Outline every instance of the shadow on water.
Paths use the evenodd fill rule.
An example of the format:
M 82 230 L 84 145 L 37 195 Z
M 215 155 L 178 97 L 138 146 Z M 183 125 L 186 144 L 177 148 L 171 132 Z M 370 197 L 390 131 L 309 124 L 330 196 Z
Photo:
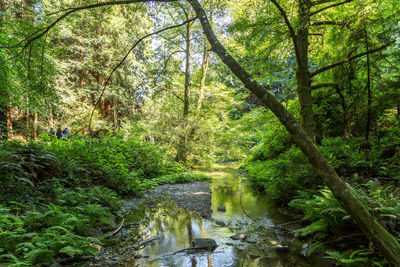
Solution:
M 212 266 L 216 267 L 225 266 L 244 266 L 248 267 L 265 266 L 332 266 L 318 257 L 305 258 L 300 254 L 303 244 L 294 237 L 294 231 L 300 225 L 293 225 L 282 227 L 275 226 L 294 220 L 279 213 L 260 193 L 256 192 L 246 183 L 244 178 L 235 175 L 235 170 L 227 168 L 211 170 L 207 169 L 197 169 L 213 178 L 210 184 L 212 195 L 211 208 L 213 212 L 211 220 L 204 219 L 189 211 L 180 208 L 170 201 L 166 200 L 155 202 L 151 208 L 141 209 L 132 212 L 124 218 L 128 222 L 137 222 L 140 217 L 141 223 L 131 240 L 140 236 L 142 241 L 136 245 L 136 249 L 140 247 L 139 251 L 140 256 L 131 260 L 126 247 L 130 239 L 121 244 L 125 249 L 120 249 L 123 265 L 130 266 Z M 190 251 L 194 238 L 213 238 L 219 246 L 213 251 Z M 245 234 L 246 238 L 242 240 L 234 240 L 230 237 L 236 234 Z M 218 207 L 225 207 L 225 212 L 218 211 Z

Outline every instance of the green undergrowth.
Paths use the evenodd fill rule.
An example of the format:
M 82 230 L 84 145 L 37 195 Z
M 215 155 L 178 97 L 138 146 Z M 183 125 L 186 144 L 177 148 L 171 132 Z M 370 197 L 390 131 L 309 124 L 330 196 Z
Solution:
M 115 192 L 108 188 L 95 186 L 91 188 L 79 188 L 73 189 L 58 188 L 56 196 L 53 203 L 45 204 L 29 207 L 18 202 L 10 202 L 5 205 L 0 203 L 0 256 L 1 260 L 12 262 L 11 266 L 30 266 L 41 263 L 45 264 L 61 258 L 85 255 L 94 255 L 98 253 L 102 241 L 98 237 L 116 227 L 116 220 L 119 216 L 118 212 L 121 201 Z
M 309 224 L 297 232 L 301 238 L 311 240 L 312 245 L 308 248 L 308 255 L 317 252 L 324 253 L 324 257 L 335 260 L 342 264 L 359 267 L 362 262 L 367 266 L 379 266 L 384 265 L 383 259 L 378 257 L 376 253 L 379 249 L 372 246 L 356 226 L 351 218 L 334 197 L 331 191 L 323 185 L 323 181 L 317 176 L 309 163 L 300 150 L 292 142 L 286 131 L 277 125 L 270 125 L 251 152 L 243 167 L 247 172 L 249 179 L 256 188 L 264 192 L 266 197 L 276 204 L 288 207 Z M 373 136 L 371 140 L 372 150 L 367 154 L 363 151 L 358 150 L 364 138 L 343 139 L 338 137 L 332 138 L 325 138 L 318 147 L 339 175 L 351 186 L 353 191 L 367 206 L 378 222 L 400 241 L 400 193 L 398 189 L 400 185 L 400 130 L 397 126 L 385 128 L 380 138 Z
M 199 173 L 190 172 L 186 172 L 184 173 L 178 173 L 161 176 L 152 180 L 154 181 L 159 185 L 163 184 L 176 183 L 181 183 L 199 181 L 209 181 L 210 177 L 206 175 Z
M 120 210 L 122 198 L 140 195 L 158 185 L 169 183 L 177 183 L 208 180 L 207 176 L 186 171 L 183 167 L 167 158 L 162 151 L 150 143 L 138 141 L 134 138 L 126 138 L 117 135 L 94 139 L 75 137 L 70 140 L 52 140 L 46 137 L 39 142 L 22 143 L 13 141 L 0 141 L 0 262 L 10 262 L 12 266 L 31 266 L 37 264 L 47 264 L 60 259 L 97 254 L 102 244 L 102 237 L 117 227 L 121 220 Z

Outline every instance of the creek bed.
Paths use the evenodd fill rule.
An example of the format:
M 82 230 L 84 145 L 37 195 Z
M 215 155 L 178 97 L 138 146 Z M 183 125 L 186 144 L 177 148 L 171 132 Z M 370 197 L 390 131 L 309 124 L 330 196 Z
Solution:
M 125 217 L 125 224 L 129 226 L 122 229 L 118 235 L 122 241 L 117 247 L 106 249 L 103 253 L 102 265 L 131 266 L 212 266 L 216 267 L 229 266 L 334 266 L 317 256 L 305 258 L 300 253 L 306 246 L 296 238 L 294 233 L 301 225 L 293 224 L 278 226 L 294 220 L 283 215 L 273 206 L 266 199 L 263 195 L 253 190 L 246 182 L 246 178 L 235 175 L 235 170 L 231 168 L 220 168 L 215 170 L 203 169 L 197 169 L 212 178 L 209 184 L 203 183 L 183 185 L 171 185 L 159 188 L 156 193 L 149 197 L 141 208 L 133 208 Z M 218 246 L 213 250 L 193 249 L 193 241 L 199 238 L 206 238 L 215 240 Z M 105 261 L 107 253 L 114 256 L 111 261 Z M 168 197 L 160 198 L 165 192 Z M 182 208 L 182 206 L 195 212 Z

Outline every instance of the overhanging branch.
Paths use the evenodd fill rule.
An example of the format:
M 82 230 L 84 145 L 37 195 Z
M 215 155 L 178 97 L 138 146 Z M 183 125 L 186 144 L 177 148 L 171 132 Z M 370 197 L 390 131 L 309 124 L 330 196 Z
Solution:
M 391 41 L 391 42 L 371 50 L 355 55 L 344 60 L 327 66 L 321 68 L 311 73 L 311 77 L 321 73 L 338 66 L 343 65 L 343 64 L 351 61 L 366 55 L 372 53 L 379 51 L 387 47 L 395 42 L 396 41 Z

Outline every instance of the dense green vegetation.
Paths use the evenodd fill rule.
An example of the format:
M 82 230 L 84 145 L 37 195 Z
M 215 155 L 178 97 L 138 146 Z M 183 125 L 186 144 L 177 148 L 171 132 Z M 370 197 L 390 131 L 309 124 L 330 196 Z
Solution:
M 160 1 L 120 1 L 70 0 L 66 1 L 0 0 L 0 258 L 19 266 L 48 263 L 56 259 L 96 254 L 104 236 L 119 225 L 121 199 L 140 195 L 161 184 L 203 180 L 208 177 L 190 172 L 190 166 L 238 161 L 256 189 L 266 192 L 264 196 L 293 215 L 304 219 L 305 226 L 297 235 L 313 243 L 308 253 L 317 253 L 343 264 L 400 265 L 400 78 L 399 73 L 400 53 L 400 2 L 395 0 L 352 0 L 348 1 L 322 0 L 295 0 Z M 68 138 L 57 138 L 55 133 L 70 129 Z
M 72 257 L 98 253 L 102 237 L 117 227 L 122 218 L 120 212 L 123 197 L 139 195 L 159 184 L 206 180 L 207 176 L 184 171 L 180 165 L 169 160 L 151 144 L 140 142 L 133 138 L 124 139 L 119 135 L 93 139 L 78 137 L 68 141 L 55 139 L 50 141 L 46 135 L 43 141 L 23 143 L 13 141 L 0 143 L 1 204 L 0 231 L 0 246 L 3 260 L 9 260 L 16 266 L 29 266 L 39 263 L 47 263 L 66 255 Z

